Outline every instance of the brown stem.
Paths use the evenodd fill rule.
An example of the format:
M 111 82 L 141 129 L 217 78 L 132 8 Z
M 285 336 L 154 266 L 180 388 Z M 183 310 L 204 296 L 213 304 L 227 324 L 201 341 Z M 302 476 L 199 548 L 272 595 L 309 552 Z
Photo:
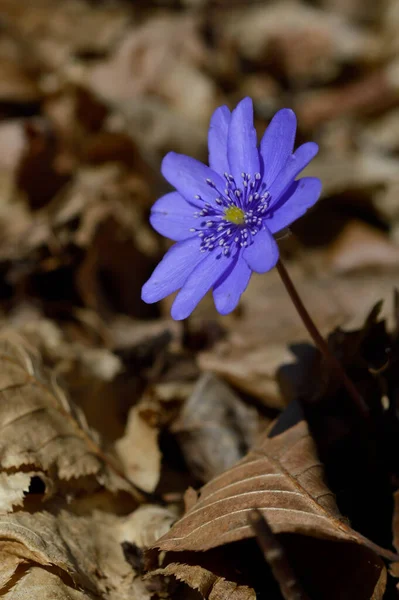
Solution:
M 369 417 L 369 410 L 364 400 L 348 376 L 340 363 L 331 351 L 328 345 L 320 333 L 304 305 L 286 269 L 281 260 L 279 260 L 276 266 L 283 283 L 298 313 L 314 342 L 332 369 L 339 378 L 358 409 L 364 417 Z
M 273 533 L 267 520 L 260 510 L 252 509 L 248 516 L 248 520 L 256 536 L 258 544 L 263 553 L 265 559 L 269 565 L 274 576 L 280 588 L 284 600 L 309 600 L 308 596 L 305 592 L 297 579 L 286 554 L 284 548 L 278 539 Z

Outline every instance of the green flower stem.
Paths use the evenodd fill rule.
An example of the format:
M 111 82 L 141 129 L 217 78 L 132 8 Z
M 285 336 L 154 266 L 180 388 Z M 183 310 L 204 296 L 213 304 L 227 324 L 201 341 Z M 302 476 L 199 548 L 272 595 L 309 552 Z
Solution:
M 327 343 L 320 333 L 304 305 L 284 265 L 280 259 L 276 266 L 283 283 L 298 313 L 315 344 L 331 368 L 339 378 L 358 409 L 363 416 L 367 418 L 369 415 L 369 410 L 363 398 L 347 375 L 343 367 L 331 351 Z

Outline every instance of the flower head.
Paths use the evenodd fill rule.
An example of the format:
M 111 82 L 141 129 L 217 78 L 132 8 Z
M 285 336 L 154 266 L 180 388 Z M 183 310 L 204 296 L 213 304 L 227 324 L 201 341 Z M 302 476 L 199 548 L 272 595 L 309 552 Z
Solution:
M 172 306 L 172 317 L 179 320 L 187 317 L 207 292 L 212 289 L 216 308 L 222 314 L 227 314 L 235 308 L 248 284 L 252 272 L 263 273 L 273 268 L 278 261 L 279 253 L 274 236 L 304 214 L 317 200 L 321 191 L 321 183 L 318 179 L 306 177 L 296 180 L 298 175 L 317 153 L 317 145 L 311 142 L 303 144 L 293 153 L 296 125 L 296 118 L 293 110 L 283 109 L 276 113 L 265 132 L 258 148 L 253 121 L 253 107 L 251 98 L 244 98 L 231 113 L 226 106 L 219 107 L 212 116 L 208 138 L 209 150 L 209 167 L 192 158 L 171 152 L 163 159 L 162 174 L 176 190 L 160 198 L 153 206 L 150 221 L 155 230 L 176 242 L 166 254 L 142 289 L 142 299 L 148 303 L 153 303 L 180 289 Z

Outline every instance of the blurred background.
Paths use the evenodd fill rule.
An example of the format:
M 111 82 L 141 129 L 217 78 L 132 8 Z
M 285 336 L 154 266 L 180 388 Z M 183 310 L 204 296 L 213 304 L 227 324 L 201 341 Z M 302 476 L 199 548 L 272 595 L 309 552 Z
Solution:
M 229 317 L 218 317 L 210 297 L 204 300 L 187 323 L 173 323 L 169 317 L 170 299 L 151 307 L 141 302 L 140 289 L 169 245 L 149 228 L 148 217 L 152 203 L 168 189 L 160 174 L 160 160 L 170 149 L 207 161 L 207 130 L 212 111 L 221 104 L 233 106 L 244 96 L 253 97 L 259 136 L 275 112 L 284 106 L 295 109 L 299 125 L 297 143 L 314 139 L 320 146 L 320 153 L 305 172 L 323 179 L 323 195 L 316 208 L 293 227 L 293 235 L 281 241 L 282 253 L 312 315 L 325 334 L 336 326 L 353 326 L 362 322 L 375 303 L 382 298 L 387 316 L 393 317 L 393 289 L 399 282 L 399 0 L 278 0 L 269 2 L 230 0 L 102 0 L 0 0 L 0 314 L 3 325 L 27 336 L 84 409 L 90 421 L 110 443 L 123 435 L 129 410 L 139 402 L 146 426 L 162 432 L 160 445 L 172 457 L 181 451 L 173 445 L 184 425 L 176 426 L 177 411 L 204 372 L 213 374 L 262 407 L 273 415 L 285 405 L 274 376 L 279 365 L 294 358 L 287 345 L 308 338 L 275 272 L 253 278 L 239 308 Z M 139 485 L 152 491 L 158 483 L 161 469 L 156 434 L 148 441 L 152 463 L 135 467 Z M 218 465 L 212 472 L 190 471 L 204 481 L 226 465 Z M 242 450 L 251 442 L 252 432 L 245 432 Z

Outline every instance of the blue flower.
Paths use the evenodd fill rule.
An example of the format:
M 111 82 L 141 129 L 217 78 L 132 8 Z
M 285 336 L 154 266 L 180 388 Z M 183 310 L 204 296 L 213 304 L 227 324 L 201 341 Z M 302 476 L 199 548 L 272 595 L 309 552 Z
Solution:
M 249 282 L 252 272 L 263 273 L 273 268 L 278 261 L 279 251 L 274 236 L 304 214 L 317 200 L 321 191 L 321 182 L 315 178 L 305 177 L 296 181 L 298 175 L 317 153 L 319 147 L 313 142 L 303 144 L 293 153 L 296 128 L 296 118 L 293 110 L 283 109 L 276 113 L 265 132 L 258 148 L 253 121 L 253 107 L 251 98 L 244 98 L 231 113 L 226 106 L 219 107 L 212 116 L 208 138 L 209 152 L 209 167 L 192 158 L 171 152 L 163 159 L 162 174 L 176 190 L 160 198 L 153 206 L 150 221 L 155 230 L 176 242 L 166 254 L 142 289 L 142 299 L 148 303 L 154 303 L 178 290 L 171 312 L 173 318 L 179 320 L 188 317 L 211 287 L 217 311 L 222 314 L 228 314 L 236 307 Z

